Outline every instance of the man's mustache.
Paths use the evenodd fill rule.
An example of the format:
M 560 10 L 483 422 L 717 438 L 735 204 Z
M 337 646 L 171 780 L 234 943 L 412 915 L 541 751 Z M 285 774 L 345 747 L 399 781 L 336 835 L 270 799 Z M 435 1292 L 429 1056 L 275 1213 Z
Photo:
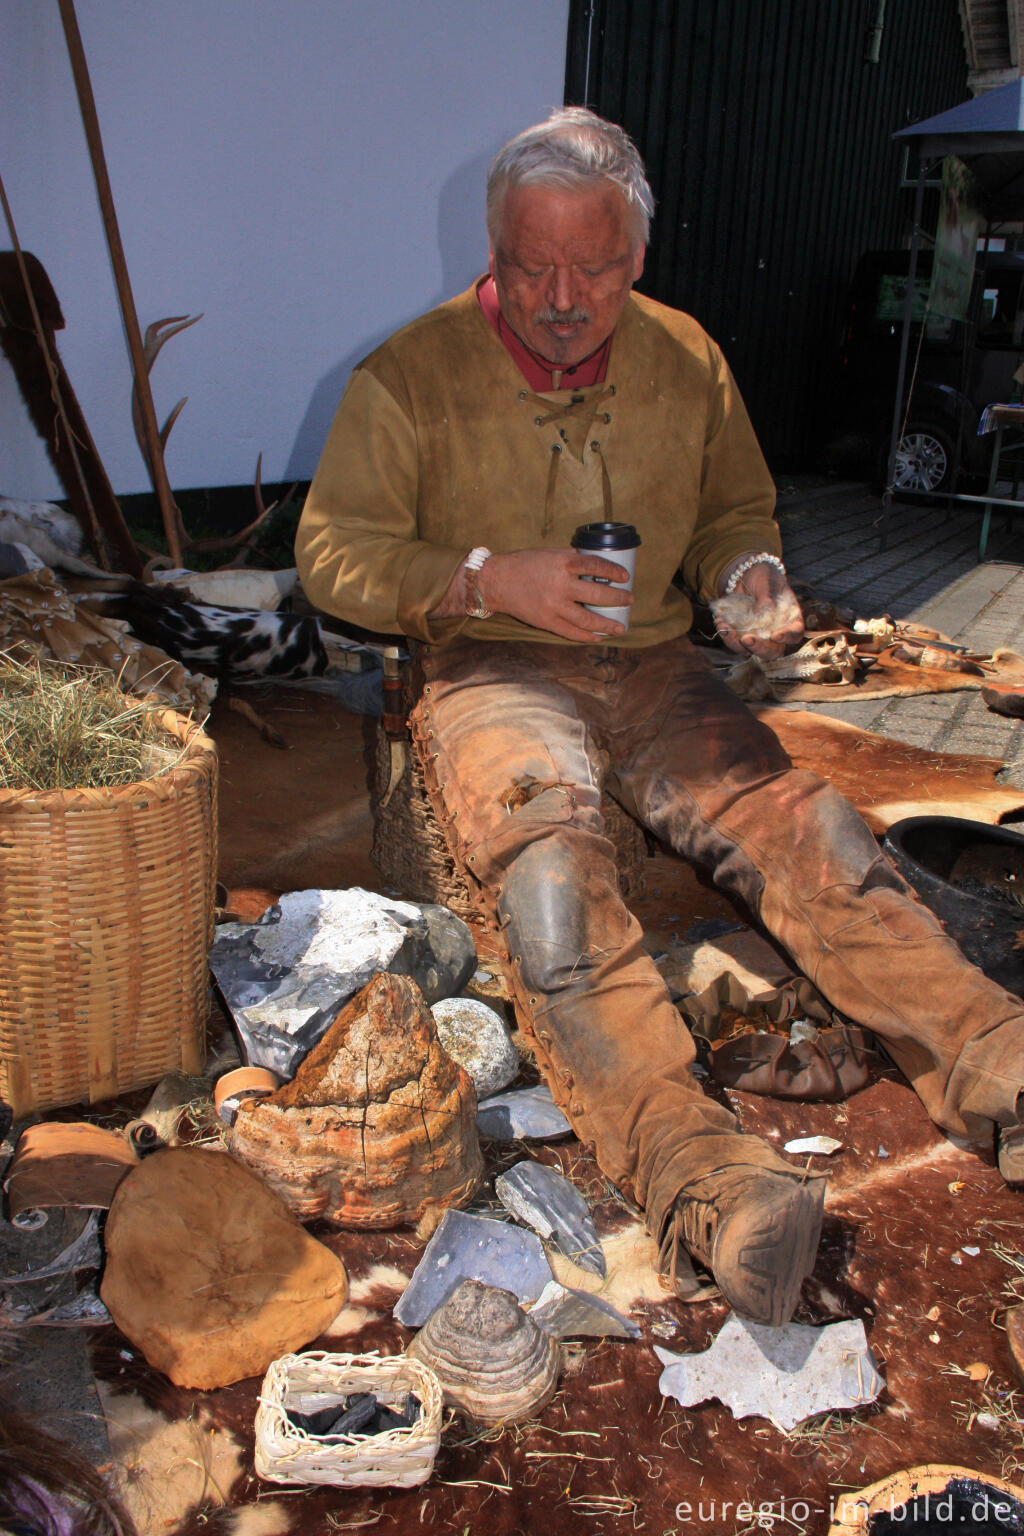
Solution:
M 574 307 L 562 312 L 552 308 L 545 308 L 535 316 L 535 324 L 562 325 L 587 324 L 591 318 L 588 312 L 582 309 Z

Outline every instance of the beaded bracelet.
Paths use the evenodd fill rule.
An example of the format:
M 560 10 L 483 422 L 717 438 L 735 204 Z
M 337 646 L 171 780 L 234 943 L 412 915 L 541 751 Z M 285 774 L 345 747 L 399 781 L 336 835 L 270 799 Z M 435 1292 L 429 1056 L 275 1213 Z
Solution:
M 722 595 L 727 597 L 733 593 L 741 578 L 754 566 L 760 564 L 768 564 L 774 566 L 785 576 L 786 572 L 783 561 L 777 556 L 767 553 L 758 553 L 750 556 L 744 560 L 733 570 L 728 579 Z

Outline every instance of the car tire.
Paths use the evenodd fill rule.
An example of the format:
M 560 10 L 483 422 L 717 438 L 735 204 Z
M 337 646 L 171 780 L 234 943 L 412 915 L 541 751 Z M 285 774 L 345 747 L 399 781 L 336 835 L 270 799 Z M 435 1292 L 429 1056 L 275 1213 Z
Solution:
M 920 500 L 924 497 L 939 497 L 955 489 L 953 472 L 955 451 L 953 435 L 945 428 L 929 421 L 918 420 L 907 423 L 897 450 L 894 466 L 892 489 L 896 498 L 905 492 L 910 494 L 908 499 Z M 880 451 L 879 480 L 883 487 L 887 487 L 889 445 L 887 441 Z

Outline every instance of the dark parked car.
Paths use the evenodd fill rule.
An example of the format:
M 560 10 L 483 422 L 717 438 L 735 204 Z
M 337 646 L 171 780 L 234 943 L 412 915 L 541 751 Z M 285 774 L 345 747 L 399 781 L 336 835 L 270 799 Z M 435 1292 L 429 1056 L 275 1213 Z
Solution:
M 930 314 L 921 330 L 931 275 L 932 251 L 920 252 L 906 374 L 909 393 L 895 465 L 895 489 L 934 493 L 955 488 L 954 481 L 987 473 L 994 438 L 977 432 L 985 405 L 1022 398 L 1014 375 L 1024 362 L 1024 254 L 998 252 L 978 253 L 969 317 L 965 323 Z M 909 251 L 868 252 L 858 263 L 850 293 L 835 396 L 829 401 L 830 440 L 848 456 L 854 447 L 865 454 L 880 482 L 885 480 L 909 267 Z

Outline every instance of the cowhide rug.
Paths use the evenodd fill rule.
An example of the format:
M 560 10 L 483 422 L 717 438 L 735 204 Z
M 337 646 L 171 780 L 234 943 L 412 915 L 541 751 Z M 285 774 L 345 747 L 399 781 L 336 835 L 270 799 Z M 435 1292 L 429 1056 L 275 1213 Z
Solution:
M 1004 765 L 999 758 L 936 752 L 912 746 L 831 718 L 770 704 L 751 705 L 752 712 L 774 732 L 796 765 L 829 780 L 856 807 L 876 834 L 883 834 L 893 823 L 907 816 L 926 814 L 954 816 L 994 824 L 1024 816 L 1024 791 L 998 785 L 994 776 Z

